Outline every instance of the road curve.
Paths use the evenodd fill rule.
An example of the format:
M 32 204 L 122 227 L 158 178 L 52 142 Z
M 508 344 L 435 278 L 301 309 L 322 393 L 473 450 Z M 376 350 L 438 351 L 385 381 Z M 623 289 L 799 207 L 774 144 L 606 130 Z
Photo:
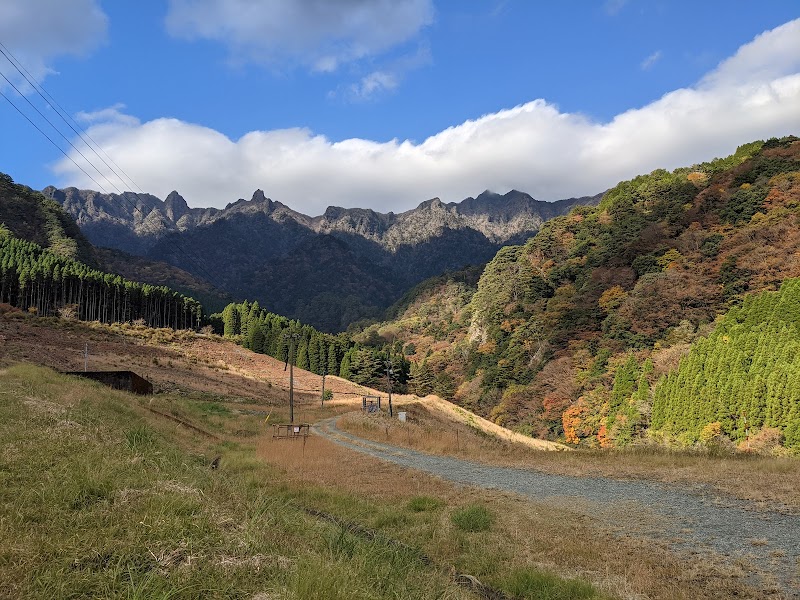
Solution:
M 419 470 L 459 484 L 516 493 L 540 501 L 550 501 L 613 527 L 617 533 L 649 538 L 665 542 L 676 550 L 697 553 L 715 552 L 726 560 L 745 560 L 766 574 L 790 597 L 800 598 L 800 516 L 765 510 L 754 510 L 745 502 L 729 497 L 723 497 L 710 490 L 692 491 L 678 486 L 645 481 L 618 480 L 600 477 L 580 477 L 556 475 L 518 468 L 493 466 L 451 457 L 439 456 L 361 438 L 336 428 L 336 417 L 316 423 L 314 432 L 341 446 L 402 466 Z

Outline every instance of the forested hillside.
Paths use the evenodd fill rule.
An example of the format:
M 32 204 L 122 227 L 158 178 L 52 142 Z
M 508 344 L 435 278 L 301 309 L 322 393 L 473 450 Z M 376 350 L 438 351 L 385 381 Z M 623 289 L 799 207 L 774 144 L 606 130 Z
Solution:
M 800 275 L 800 140 L 789 137 L 743 145 L 732 156 L 669 172 L 661 170 L 621 183 L 606 194 L 598 207 L 575 208 L 569 215 L 552 219 L 525 245 L 504 247 L 486 267 L 476 289 L 456 281 L 440 281 L 417 297 L 394 321 L 367 329 L 361 336 L 401 340 L 418 369 L 423 365 L 433 377 L 452 378 L 454 398 L 499 422 L 536 435 L 563 439 L 586 446 L 625 445 L 646 436 L 650 426 L 654 387 L 659 377 L 674 368 L 696 338 L 708 331 L 716 317 L 742 302 L 747 293 L 778 289 L 785 279 Z M 425 310 L 432 318 L 417 318 Z
M 4 224 L 15 236 L 35 243 L 50 250 L 59 256 L 80 261 L 91 266 L 97 266 L 97 258 L 91 245 L 81 232 L 73 220 L 65 213 L 57 202 L 47 199 L 39 192 L 13 182 L 12 178 L 0 172 L 0 224 Z
M 157 287 L 164 286 L 196 299 L 202 305 L 207 313 L 218 312 L 235 299 L 228 294 L 221 291 L 206 280 L 177 267 L 161 261 L 153 260 L 108 248 L 95 248 L 95 252 L 104 270 L 118 274 L 126 279 L 141 281 Z
M 7 175 L 0 173 L 0 225 L 5 225 L 14 236 L 37 244 L 64 258 L 73 259 L 94 269 L 119 275 L 132 281 L 140 281 L 155 287 L 167 287 L 197 299 L 211 311 L 221 309 L 233 299 L 216 289 L 207 281 L 166 263 L 130 255 L 118 250 L 93 247 L 71 217 L 59 203 L 28 187 L 16 183 Z M 166 204 L 179 214 L 180 202 L 169 197 Z M 102 205 L 103 211 L 111 211 L 111 205 Z M 123 207 L 127 206 L 123 200 L 118 198 Z
M 0 225 L 0 304 L 6 304 L 43 316 L 58 314 L 84 320 L 95 320 L 103 322 L 130 322 L 141 319 L 151 327 L 171 327 L 177 329 L 198 328 L 202 320 L 202 306 L 194 300 L 164 287 L 155 287 L 128 281 L 117 275 L 101 272 L 77 261 L 61 256 L 34 243 L 16 238 L 7 227 Z
M 212 315 L 211 319 L 219 333 L 238 341 L 245 347 L 255 352 L 266 354 L 282 361 L 288 360 L 292 343 L 294 347 L 293 365 L 317 374 L 337 375 L 363 385 L 384 389 L 388 388 L 390 376 L 394 391 L 405 391 L 409 374 L 410 362 L 403 357 L 401 345 L 388 343 L 373 345 L 364 345 L 356 343 L 346 334 L 333 335 L 320 332 L 311 326 L 261 309 L 258 302 L 244 302 L 239 304 L 231 303 L 219 314 Z
M 740 443 L 764 427 L 773 429 L 778 436 L 785 436 L 787 446 L 800 449 L 800 279 L 786 280 L 778 292 L 766 292 L 746 297 L 742 306 L 732 308 L 719 322 L 710 335 L 695 342 L 689 354 L 681 360 L 679 367 L 661 380 L 655 390 L 652 418 L 653 429 L 684 437 L 689 443 L 708 436 L 723 434 Z

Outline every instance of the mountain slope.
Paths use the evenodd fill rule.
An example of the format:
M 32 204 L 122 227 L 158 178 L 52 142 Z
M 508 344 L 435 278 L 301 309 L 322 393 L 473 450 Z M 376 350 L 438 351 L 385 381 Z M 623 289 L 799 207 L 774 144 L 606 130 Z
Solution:
M 56 202 L 25 186 L 17 184 L 7 175 L 0 173 L 0 225 L 5 224 L 11 234 L 20 239 L 37 244 L 62 258 L 77 261 L 92 268 L 119 275 L 127 279 L 157 286 L 166 286 L 197 299 L 207 306 L 208 310 L 220 310 L 232 299 L 214 288 L 211 284 L 180 269 L 165 263 L 132 256 L 118 250 L 100 249 L 94 247 L 84 235 L 70 215 Z
M 677 369 L 661 380 L 655 391 L 652 420 L 653 428 L 694 441 L 705 435 L 725 435 L 742 442 L 763 427 L 774 428 L 779 437 L 785 434 L 787 446 L 800 449 L 800 317 L 800 278 L 784 281 L 779 291 L 748 296 L 741 307 L 732 308 L 718 323 L 710 335 L 697 341 Z
M 165 261 L 201 277 L 208 272 L 216 273 L 214 283 L 235 297 L 255 299 L 277 312 L 301 319 L 327 331 L 343 330 L 355 320 L 376 317 L 418 281 L 445 271 L 487 262 L 504 243 L 523 241 L 535 233 L 544 221 L 578 204 L 598 203 L 600 196 L 564 200 L 553 203 L 540 202 L 517 190 L 501 195 L 487 192 L 459 203 L 444 204 L 436 198 L 422 203 L 415 209 L 398 214 L 383 214 L 370 210 L 329 207 L 322 216 L 311 218 L 269 199 L 258 189 L 249 201 L 241 199 L 220 210 L 190 208 L 175 191 L 163 202 L 151 195 L 104 195 L 89 191 L 46 189 L 45 193 L 62 204 L 94 243 Z
M 76 260 L 92 266 L 97 266 L 97 257 L 92 246 L 73 221 L 56 202 L 47 199 L 42 194 L 27 187 L 14 183 L 10 176 L 0 173 L 0 224 L 4 224 L 18 238 L 33 242 L 64 258 Z
M 232 297 L 220 291 L 207 281 L 184 270 L 162 261 L 157 261 L 130 254 L 123 251 L 106 248 L 95 248 L 95 252 L 104 270 L 117 274 L 127 279 L 140 281 L 156 286 L 165 286 L 196 299 L 201 303 L 208 314 L 219 312 L 228 304 L 233 301 Z
M 790 137 L 743 145 L 733 156 L 669 172 L 661 170 L 623 182 L 607 193 L 597 208 L 578 208 L 545 224 L 538 235 L 523 245 L 504 247 L 486 267 L 474 292 L 445 285 L 415 308 L 429 311 L 451 305 L 443 320 L 414 319 L 414 305 L 395 321 L 374 328 L 367 336 L 391 336 L 418 351 L 413 357 L 429 386 L 433 377 L 452 378 L 457 400 L 500 422 L 528 431 L 587 445 L 624 445 L 646 434 L 652 402 L 652 388 L 659 376 L 674 367 L 691 342 L 717 317 L 749 292 L 777 289 L 785 279 L 800 276 L 800 140 Z

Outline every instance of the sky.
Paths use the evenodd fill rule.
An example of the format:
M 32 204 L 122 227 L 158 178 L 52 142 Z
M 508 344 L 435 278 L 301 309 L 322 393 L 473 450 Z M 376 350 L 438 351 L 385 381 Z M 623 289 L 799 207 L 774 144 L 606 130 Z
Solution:
M 800 132 L 800 4 L 795 0 L 563 0 L 556 2 L 525 0 L 146 0 L 135 2 L 92 0 L 1 0 L 0 5 L 0 48 L 23 67 L 30 84 L 0 53 L 0 170 L 38 190 L 50 184 L 109 192 L 144 191 L 162 198 L 177 189 L 191 206 L 222 207 L 261 188 L 267 196 L 305 214 L 319 215 L 330 205 L 401 212 L 435 196 L 449 203 L 490 190 L 501 194 L 517 188 L 542 201 L 596 194 L 623 180 L 659 168 L 677 168 L 732 153 L 740 143 Z M 69 126 L 59 118 L 58 106 L 67 113 Z M 39 86 L 54 100 L 44 101 Z

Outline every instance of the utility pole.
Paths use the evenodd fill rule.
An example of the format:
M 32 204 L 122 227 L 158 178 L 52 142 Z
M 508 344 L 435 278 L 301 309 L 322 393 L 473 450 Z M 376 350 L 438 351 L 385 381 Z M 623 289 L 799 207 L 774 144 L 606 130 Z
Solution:
M 325 379 L 327 371 L 327 365 L 325 365 L 324 367 L 323 365 L 322 381 L 321 402 L 321 407 L 324 407 L 325 393 Z
M 393 417 L 392 398 L 392 382 L 393 370 L 391 360 L 386 362 L 386 371 L 388 386 L 388 397 L 389 411 L 390 417 Z
M 295 343 L 300 337 L 298 333 L 287 333 L 289 332 L 283 334 L 284 339 L 289 339 L 289 354 L 287 358 L 287 362 L 289 366 L 290 380 L 289 400 L 290 406 L 290 423 L 294 423 L 294 409 L 293 386 L 293 369 L 294 359 Z
M 88 372 L 88 343 L 89 342 L 85 343 L 84 356 L 84 372 Z

